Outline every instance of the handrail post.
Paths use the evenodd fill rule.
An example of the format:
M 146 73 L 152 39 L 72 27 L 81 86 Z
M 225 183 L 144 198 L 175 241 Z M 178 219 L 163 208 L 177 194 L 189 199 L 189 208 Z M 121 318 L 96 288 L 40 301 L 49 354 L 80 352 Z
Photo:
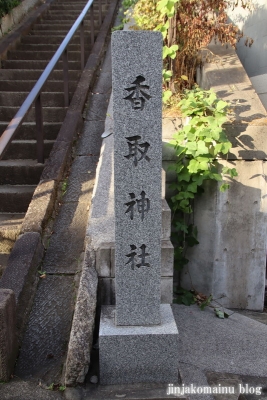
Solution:
M 83 71 L 85 63 L 85 48 L 84 31 L 84 20 L 82 20 L 80 27 L 80 37 L 81 53 L 81 70 Z
M 44 163 L 44 148 L 43 127 L 43 114 L 42 107 L 41 94 L 40 92 L 35 101 L 35 108 L 36 126 L 36 130 L 37 138 L 36 136 L 37 144 L 37 162 L 40 163 Z
M 68 107 L 69 105 L 69 88 L 68 69 L 68 53 L 67 48 L 66 48 L 63 53 L 63 72 L 64 90 L 64 103 L 65 107 Z
M 91 44 L 93 47 L 94 43 L 94 10 L 93 5 L 92 3 L 90 10 L 90 23 L 91 39 Z
M 102 0 L 99 0 L 99 25 L 101 28 L 102 20 Z

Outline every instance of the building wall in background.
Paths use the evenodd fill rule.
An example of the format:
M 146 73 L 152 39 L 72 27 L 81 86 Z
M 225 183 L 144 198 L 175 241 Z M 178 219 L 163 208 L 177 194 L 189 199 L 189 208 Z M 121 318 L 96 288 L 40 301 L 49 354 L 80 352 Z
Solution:
M 234 8 L 234 10 L 229 10 L 228 14 L 231 21 L 235 23 L 244 33 L 244 38 L 241 39 L 237 46 L 237 53 L 259 97 L 266 109 L 267 109 L 267 0 L 257 0 L 253 2 L 253 8 L 252 13 L 241 7 Z M 247 36 L 253 39 L 253 43 L 251 47 L 245 45 L 246 38 Z

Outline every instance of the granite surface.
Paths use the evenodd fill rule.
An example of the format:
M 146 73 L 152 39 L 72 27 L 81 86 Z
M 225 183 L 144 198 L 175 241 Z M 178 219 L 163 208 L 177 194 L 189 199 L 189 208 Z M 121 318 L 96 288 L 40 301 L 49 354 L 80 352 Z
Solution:
M 162 323 L 157 326 L 119 326 L 115 325 L 115 306 L 106 306 L 102 307 L 99 338 L 100 376 L 100 384 L 117 384 L 141 382 L 158 382 L 174 383 L 178 382 L 178 332 L 177 328 L 170 305 L 165 304 L 160 306 L 161 319 Z
M 161 232 L 161 188 L 162 184 L 161 173 L 162 145 L 161 141 L 162 119 L 162 37 L 160 33 L 142 31 L 134 32 L 121 31 L 112 33 L 112 64 L 114 139 L 115 218 L 115 265 L 116 287 L 116 324 L 121 325 L 154 325 L 160 323 L 160 310 Z

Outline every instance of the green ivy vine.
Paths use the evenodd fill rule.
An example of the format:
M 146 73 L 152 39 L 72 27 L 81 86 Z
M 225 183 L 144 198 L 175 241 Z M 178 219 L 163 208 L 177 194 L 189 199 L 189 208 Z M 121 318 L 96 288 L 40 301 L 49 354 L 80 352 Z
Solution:
M 176 193 L 171 197 L 173 216 L 173 229 L 174 233 L 172 238 L 175 249 L 175 267 L 180 271 L 188 261 L 186 254 L 187 248 L 198 244 L 197 232 L 197 228 L 190 217 L 193 212 L 193 202 L 197 194 L 202 193 L 204 180 L 214 180 L 221 183 L 220 188 L 222 192 L 229 188 L 229 183 L 224 182 L 224 177 L 233 178 L 237 175 L 236 169 L 225 167 L 221 168 L 217 160 L 219 154 L 227 155 L 232 146 L 226 135 L 222 126 L 227 120 L 228 103 L 217 98 L 216 94 L 211 90 L 205 91 L 196 86 L 194 89 L 185 91 L 183 99 L 178 103 L 183 116 L 188 118 L 188 123 L 179 131 L 175 134 L 171 144 L 174 147 L 177 158 L 176 162 L 171 165 L 170 169 L 176 171 L 176 181 L 169 186 Z

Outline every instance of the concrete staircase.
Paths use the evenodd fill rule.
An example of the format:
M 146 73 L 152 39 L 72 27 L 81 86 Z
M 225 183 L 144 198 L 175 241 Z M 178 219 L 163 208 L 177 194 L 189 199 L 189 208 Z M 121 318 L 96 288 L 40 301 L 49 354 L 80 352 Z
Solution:
M 87 2 L 86 0 L 73 1 L 55 0 L 42 18 L 34 23 L 33 27 L 27 36 L 23 36 L 20 43 L 15 49 L 8 52 L 7 57 L 1 61 L 0 76 L 0 136 L 15 114 L 65 37 L 69 30 Z M 36 152 L 35 111 L 33 107 L 0 163 L 0 274 L 5 265 L 10 251 L 19 233 L 22 221 L 44 168 L 44 164 L 37 163 Z M 63 78 L 62 61 L 59 61 L 46 84 L 42 93 L 44 128 L 44 147 L 45 159 L 48 157 L 65 116 L 67 109 L 64 105 Z M 74 92 L 81 74 L 80 49 L 80 35 L 78 30 L 68 47 L 69 73 L 69 84 L 70 100 Z M 90 30 L 90 12 L 84 21 L 85 49 L 85 61 L 89 55 L 91 47 Z M 94 10 L 95 26 L 94 31 L 96 37 L 100 27 L 98 2 L 95 3 Z M 102 19 L 107 9 L 107 5 L 102 4 Z

